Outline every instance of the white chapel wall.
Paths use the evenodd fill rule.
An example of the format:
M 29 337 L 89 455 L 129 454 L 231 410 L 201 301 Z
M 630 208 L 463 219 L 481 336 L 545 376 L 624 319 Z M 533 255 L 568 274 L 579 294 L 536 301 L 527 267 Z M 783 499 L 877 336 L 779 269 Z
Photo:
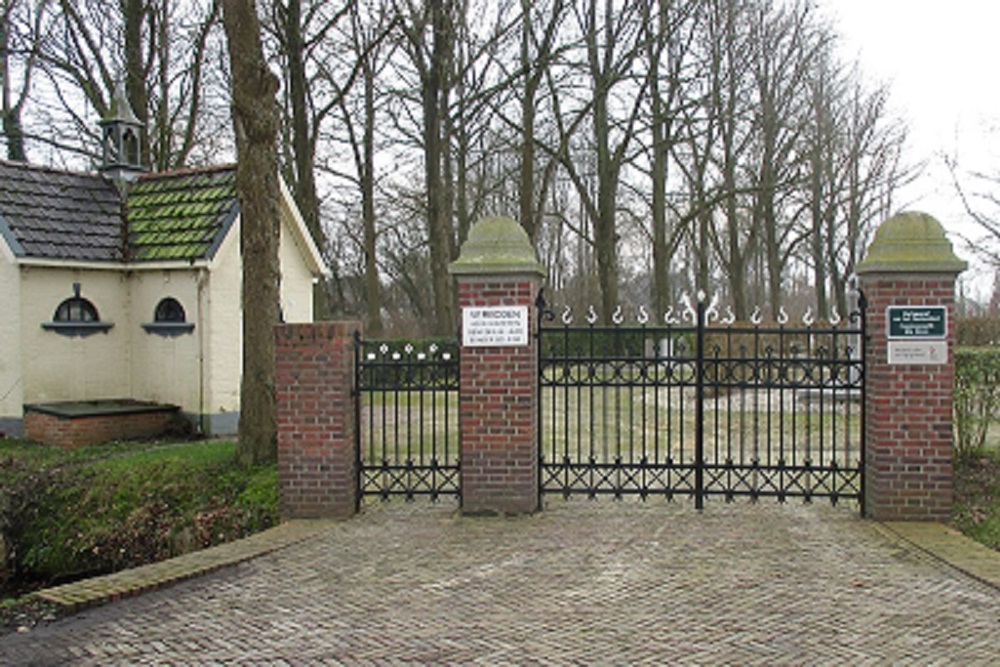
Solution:
M 5 245 L 0 240 L 0 433 L 19 433 L 23 399 L 23 374 L 21 358 L 21 330 L 19 322 L 19 314 L 21 310 L 21 295 L 19 271 Z
M 21 321 L 22 357 L 24 385 L 23 403 L 32 403 L 71 400 L 89 400 L 127 398 L 133 395 L 130 375 L 132 332 L 129 293 L 126 276 L 123 271 L 29 267 L 21 267 L 22 285 Z M 115 324 L 110 330 L 85 336 L 69 336 L 42 328 L 42 323 L 51 322 L 60 303 L 74 295 L 73 283 L 80 283 L 80 295 L 95 306 L 102 322 Z

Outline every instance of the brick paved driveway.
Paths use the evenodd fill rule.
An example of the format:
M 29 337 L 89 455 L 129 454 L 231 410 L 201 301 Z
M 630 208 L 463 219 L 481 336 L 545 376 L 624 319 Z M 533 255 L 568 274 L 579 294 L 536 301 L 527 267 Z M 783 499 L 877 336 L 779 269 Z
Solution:
M 27 633 L 0 638 L 0 664 L 304 664 L 467 663 L 490 664 L 1000 664 L 1000 593 L 889 538 L 845 507 L 710 502 L 702 514 L 686 503 L 557 502 L 537 516 L 514 519 L 459 517 L 450 505 L 379 505 L 311 540 L 234 567 L 160 591 L 94 609 Z

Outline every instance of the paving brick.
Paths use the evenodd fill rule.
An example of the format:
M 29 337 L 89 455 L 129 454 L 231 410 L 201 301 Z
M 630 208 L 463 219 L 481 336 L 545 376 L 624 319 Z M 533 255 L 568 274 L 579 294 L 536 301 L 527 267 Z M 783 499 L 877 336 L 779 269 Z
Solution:
M 273 553 L 169 587 L 85 611 L 26 633 L 0 637 L 0 664 L 444 664 L 929 664 L 996 665 L 1000 632 L 1000 591 L 941 563 L 848 507 L 709 502 L 702 513 L 687 503 L 548 500 L 544 513 L 513 518 L 462 516 L 453 503 L 374 504 L 353 520 L 328 523 L 318 534 Z

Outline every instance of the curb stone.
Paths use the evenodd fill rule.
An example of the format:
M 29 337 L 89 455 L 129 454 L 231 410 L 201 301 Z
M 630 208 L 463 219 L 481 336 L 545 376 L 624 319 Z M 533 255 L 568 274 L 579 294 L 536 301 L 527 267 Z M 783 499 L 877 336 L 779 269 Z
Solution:
M 272 552 L 311 538 L 325 531 L 336 522 L 332 520 L 293 520 L 244 538 L 162 561 L 37 591 L 33 596 L 61 607 L 64 613 L 74 613 L 87 608 L 160 588 Z
M 953 528 L 938 522 L 897 522 L 876 523 L 888 537 L 903 540 L 942 563 L 956 569 L 981 582 L 1000 590 L 1000 551 L 996 551 L 969 538 Z

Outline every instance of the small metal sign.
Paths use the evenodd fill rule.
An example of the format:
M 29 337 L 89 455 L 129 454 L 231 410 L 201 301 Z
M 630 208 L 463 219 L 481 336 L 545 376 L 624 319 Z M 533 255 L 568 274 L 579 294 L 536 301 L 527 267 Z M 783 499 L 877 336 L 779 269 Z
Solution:
M 947 345 L 945 341 L 935 340 L 889 340 L 888 345 L 888 363 L 892 365 L 944 365 L 947 361 Z
M 528 346 L 528 306 L 496 306 L 494 307 L 474 307 L 462 308 L 462 343 L 464 347 L 509 346 Z
M 944 339 L 947 331 L 947 309 L 943 306 L 888 306 L 887 311 L 887 334 L 889 339 Z

